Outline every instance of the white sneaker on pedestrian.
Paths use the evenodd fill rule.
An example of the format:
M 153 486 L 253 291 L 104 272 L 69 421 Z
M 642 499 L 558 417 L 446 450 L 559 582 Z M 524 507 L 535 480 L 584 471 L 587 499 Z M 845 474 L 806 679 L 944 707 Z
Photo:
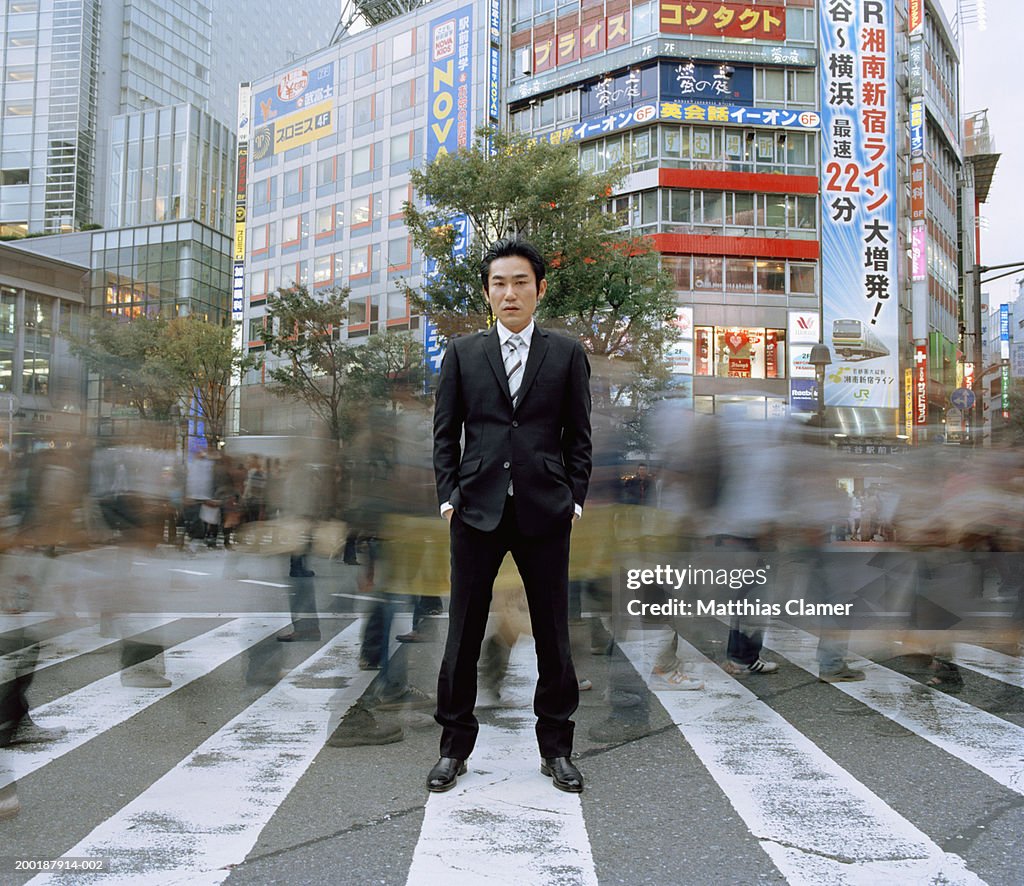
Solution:
M 744 677 L 754 674 L 771 674 L 778 671 L 779 665 L 774 662 L 768 662 L 758 658 L 754 663 L 747 664 L 729 659 L 725 662 L 724 668 L 728 674 L 738 677 Z
M 649 688 L 653 691 L 696 691 L 704 688 L 704 683 L 683 673 L 678 668 L 668 672 L 662 672 L 656 669 L 651 672 L 648 682 Z

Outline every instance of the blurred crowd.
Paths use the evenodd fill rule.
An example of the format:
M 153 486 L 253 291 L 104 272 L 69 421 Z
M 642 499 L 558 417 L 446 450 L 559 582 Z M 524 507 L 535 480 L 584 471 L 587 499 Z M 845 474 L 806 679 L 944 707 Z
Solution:
M 393 408 L 369 411 L 356 434 L 340 448 L 322 441 L 232 440 L 224 451 L 183 455 L 139 441 L 108 447 L 85 439 L 14 456 L 0 464 L 0 608 L 6 613 L 46 610 L 67 618 L 99 618 L 101 633 L 120 645 L 121 683 L 136 690 L 170 689 L 159 633 L 133 634 L 131 613 L 181 610 L 181 603 L 134 565 L 142 552 L 225 557 L 222 582 L 243 573 L 250 561 L 281 564 L 292 623 L 274 642 L 327 642 L 321 610 L 346 575 L 364 618 L 358 665 L 376 673 L 361 701 L 346 709 L 327 742 L 338 747 L 399 741 L 410 724 L 431 725 L 432 690 L 444 635 L 444 601 L 448 587 L 448 528 L 439 513 L 433 478 L 431 405 L 411 397 Z M 649 691 L 701 691 L 701 673 L 677 653 L 680 634 L 714 638 L 724 648 L 717 663 L 736 678 L 770 676 L 781 666 L 763 651 L 771 619 L 738 617 L 728 623 L 628 618 L 617 573 L 628 565 L 652 565 L 669 555 L 732 557 L 737 563 L 782 562 L 808 600 L 854 600 L 857 588 L 842 587 L 833 560 L 854 548 L 877 556 L 942 554 L 944 560 L 916 560 L 898 627 L 902 648 L 920 656 L 922 681 L 955 692 L 960 680 L 950 648 L 956 632 L 914 622 L 913 595 L 932 594 L 932 603 L 954 613 L 982 597 L 1001 600 L 1010 608 L 1009 650 L 1018 653 L 1024 559 L 1024 460 L 1019 452 L 923 446 L 869 465 L 853 462 L 800 424 L 697 414 L 688 400 L 669 396 L 656 403 L 641 422 L 624 421 L 617 409 L 594 404 L 594 475 L 582 518 L 573 529 L 570 595 L 580 689 L 601 685 L 608 716 L 589 730 L 593 741 L 627 740 L 648 728 Z M 530 630 L 524 595 L 509 557 L 495 587 L 491 630 L 481 659 L 480 686 L 499 704 L 512 646 Z M 1 633 L 5 666 L 0 731 L 2 744 L 53 739 L 32 723 L 27 694 L 38 649 L 28 627 Z M 823 618 L 810 626 L 818 637 L 819 679 L 828 682 L 862 681 L 866 674 L 848 661 L 851 623 Z M 274 683 L 284 672 L 254 658 L 248 679 Z M 638 672 L 620 645 L 641 642 L 648 667 Z M 75 572 L 76 556 L 102 553 L 102 569 Z M 937 568 L 955 571 L 957 582 L 935 581 Z M 775 595 L 795 594 L 794 584 L 776 583 Z M 662 600 L 670 590 L 652 588 L 645 599 Z M 748 597 L 758 589 L 731 590 L 734 600 Z M 204 602 L 216 610 L 216 589 Z

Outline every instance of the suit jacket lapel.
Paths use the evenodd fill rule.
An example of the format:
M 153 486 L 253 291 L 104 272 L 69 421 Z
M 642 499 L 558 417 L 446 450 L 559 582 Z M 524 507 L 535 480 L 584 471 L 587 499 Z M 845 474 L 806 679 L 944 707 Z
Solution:
M 500 388 L 507 402 L 511 407 L 511 397 L 508 386 L 508 378 L 505 371 L 501 350 L 500 339 L 496 328 L 492 327 L 484 332 L 484 352 Z M 527 371 L 530 366 L 528 361 Z
M 548 347 L 547 337 L 548 333 L 535 324 L 534 332 L 531 340 L 529 354 L 524 373 L 517 402 L 517 409 L 521 406 L 530 389 L 540 367 L 546 355 Z

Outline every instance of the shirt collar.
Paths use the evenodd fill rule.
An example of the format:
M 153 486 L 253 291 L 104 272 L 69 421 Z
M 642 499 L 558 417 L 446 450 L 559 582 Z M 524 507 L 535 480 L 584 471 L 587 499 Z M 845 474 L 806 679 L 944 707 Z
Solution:
M 535 327 L 535 321 L 531 318 L 529 324 L 522 330 L 518 334 L 527 349 L 529 349 L 534 331 Z M 495 325 L 498 333 L 500 345 L 504 346 L 513 334 L 500 320 L 496 320 Z

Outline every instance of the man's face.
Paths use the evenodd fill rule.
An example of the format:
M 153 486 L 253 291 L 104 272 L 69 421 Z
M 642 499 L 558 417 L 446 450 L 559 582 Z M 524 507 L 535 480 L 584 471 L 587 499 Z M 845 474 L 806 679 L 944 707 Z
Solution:
M 519 256 L 509 256 L 496 259 L 491 264 L 489 273 L 487 295 L 493 313 L 510 331 L 518 333 L 529 324 L 538 303 L 546 293 L 547 281 L 543 280 L 538 287 L 533 267 L 526 258 Z

